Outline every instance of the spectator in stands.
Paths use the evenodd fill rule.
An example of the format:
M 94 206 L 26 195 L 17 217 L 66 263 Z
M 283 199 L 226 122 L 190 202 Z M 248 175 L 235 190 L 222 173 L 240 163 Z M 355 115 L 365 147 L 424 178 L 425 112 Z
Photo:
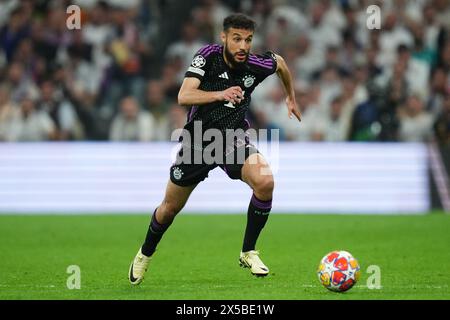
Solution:
M 373 79 L 381 74 L 382 74 L 383 70 L 378 60 L 379 53 L 379 49 L 376 47 L 368 47 L 365 52 L 365 65 L 367 66 L 368 72 L 369 77 Z
M 340 57 L 341 53 L 341 52 L 338 46 L 328 46 L 325 51 L 325 55 L 324 59 L 325 63 L 324 69 L 328 69 L 333 68 L 338 72 L 339 76 L 348 71 L 343 68 L 342 60 L 345 57 Z
M 330 121 L 329 113 L 338 113 L 332 124 L 352 122 L 351 139 L 364 140 L 398 141 L 400 124 L 399 113 L 412 93 L 419 93 L 425 104 L 425 110 L 430 112 L 441 129 L 445 116 L 444 107 L 450 85 L 450 18 L 450 3 L 446 0 L 395 1 L 369 0 L 360 1 L 232 0 L 205 0 L 191 2 L 176 23 L 167 22 L 167 13 L 174 8 L 165 1 L 84 0 L 75 2 L 82 8 L 82 30 L 69 30 L 66 25 L 66 1 L 32 1 L 0 0 L 0 85 L 8 88 L 11 105 L 21 105 L 25 98 L 37 102 L 37 109 L 56 100 L 42 101 L 47 80 L 52 81 L 57 101 L 71 104 L 72 115 L 78 117 L 82 129 L 61 134 L 61 120 L 56 111 L 50 113 L 57 133 L 54 139 L 108 139 L 112 121 L 124 96 L 134 96 L 137 105 L 154 117 L 155 134 L 152 140 L 165 140 L 173 128 L 173 117 L 181 121 L 184 109 L 169 107 L 176 99 L 183 76 L 195 52 L 206 42 L 219 42 L 215 30 L 222 28 L 222 18 L 230 12 L 241 11 L 251 15 L 257 20 L 259 32 L 253 40 L 254 51 L 260 53 L 270 50 L 283 53 L 296 75 L 306 114 L 301 126 L 310 133 L 309 120 L 319 123 Z M 250 116 L 256 114 L 255 126 L 270 129 L 284 125 L 277 123 L 277 112 L 262 117 L 261 109 L 273 103 L 278 84 L 276 77 L 270 77 L 254 91 Z M 370 31 L 366 26 L 368 5 L 379 5 L 382 11 L 382 29 Z M 312 134 L 294 133 L 288 139 L 326 140 L 325 133 L 314 129 Z M 337 96 L 343 96 L 342 108 L 332 107 L 330 102 Z M 365 134 L 380 123 L 380 134 Z M 3 114 L 10 114 L 11 108 L 2 107 Z M 349 75 L 356 80 L 356 85 L 349 80 Z M 0 130 L 6 132 L 4 124 Z
M 369 91 L 371 95 L 367 100 L 357 105 L 353 113 L 351 121 L 349 136 L 349 141 L 376 141 L 379 137 L 382 128 L 379 122 L 379 109 L 377 103 L 378 101 L 377 92 Z
M 62 93 L 55 90 L 54 83 L 50 80 L 46 80 L 40 85 L 41 93 L 41 98 L 37 105 L 39 110 L 46 112 L 51 117 L 56 128 L 56 140 L 78 140 L 82 138 L 82 129 L 74 108 L 70 101 L 65 98 Z
M 45 60 L 45 63 L 47 67 L 57 60 L 57 55 L 59 50 L 58 43 L 53 42 L 48 35 L 48 30 L 47 21 L 44 19 L 43 21 L 39 20 L 33 20 L 32 22 L 31 33 L 30 37 L 32 41 L 35 54 L 39 57 Z
M 112 107 L 115 112 L 117 104 L 123 96 L 132 95 L 140 102 L 144 101 L 144 91 L 145 83 L 142 77 L 143 68 L 141 59 L 143 53 L 148 49 L 142 42 L 136 20 L 137 11 L 132 8 L 128 8 L 117 5 L 111 8 L 111 16 L 113 27 L 113 34 L 107 46 L 107 50 L 111 57 L 112 63 L 109 73 L 110 86 L 106 92 L 105 102 L 103 101 L 105 106 Z
M 267 46 L 267 48 L 275 52 L 282 52 L 283 48 L 287 46 L 298 37 L 298 36 L 302 31 L 307 29 L 309 25 L 306 15 L 293 5 L 288 3 L 282 3 L 276 6 L 275 7 L 272 2 L 272 10 L 267 18 L 266 25 L 266 35 L 265 44 L 260 44 Z M 258 37 L 256 37 L 257 41 Z
M 426 37 L 424 25 L 418 22 L 410 23 L 410 29 L 414 37 L 414 44 L 411 51 L 411 56 L 413 60 L 422 62 L 426 64 L 430 68 L 434 67 L 436 63 L 437 57 L 437 53 L 436 48 L 429 47 L 426 42 Z
M 311 42 L 307 33 L 303 34 L 300 34 L 296 42 L 297 48 L 297 52 L 298 54 L 295 62 L 295 69 L 297 79 L 302 79 L 306 81 L 309 81 L 315 73 L 319 71 L 323 66 L 325 61 L 323 56 L 323 52 L 311 46 Z
M 450 5 L 449 1 L 445 0 L 434 0 L 432 3 L 436 10 L 436 17 L 437 21 L 448 29 L 450 29 Z
M 19 0 L 8 0 L 4 1 L 0 1 L 0 27 L 1 28 L 6 24 L 7 24 L 11 16 L 11 13 L 17 8 L 19 4 Z
M 21 102 L 21 107 L 19 112 L 14 114 L 14 117 L 11 119 L 8 132 L 6 135 L 6 140 L 15 142 L 20 141 L 38 141 L 55 140 L 57 137 L 55 124 L 49 115 L 45 112 L 40 110 L 36 110 L 35 103 L 36 102 L 26 96 Z
M 403 104 L 404 104 L 407 98 L 409 90 L 408 83 L 406 79 L 406 65 L 405 61 L 397 61 L 393 68 L 392 74 L 387 83 L 380 86 L 382 92 L 381 94 L 382 98 L 379 102 L 379 116 L 381 127 L 380 140 L 385 141 L 397 141 L 398 137 L 398 107 Z
M 400 141 L 409 142 L 422 142 L 429 141 L 431 138 L 433 123 L 433 118 L 431 114 L 425 111 L 424 104 L 421 98 L 417 93 L 409 96 L 404 107 L 399 108 L 399 117 L 400 121 L 399 136 Z
M 98 51 L 97 54 L 102 54 L 103 48 L 107 44 L 108 40 L 112 38 L 114 32 L 113 27 L 110 20 L 111 9 L 109 5 L 106 1 L 96 1 L 95 5 L 88 13 L 88 19 L 84 25 L 82 29 L 83 34 L 83 38 L 88 44 L 93 45 L 94 51 Z
M 349 127 L 350 124 L 342 117 L 342 113 L 344 105 L 344 97 L 340 95 L 332 99 L 330 106 L 330 112 L 327 123 L 325 124 L 324 141 L 335 142 L 347 141 L 350 128 Z
M 170 138 L 170 130 L 168 113 L 170 105 L 169 101 L 166 97 L 163 86 L 161 81 L 156 80 L 152 80 L 148 82 L 147 89 L 147 101 L 146 110 L 150 112 L 154 119 L 154 134 L 155 132 L 154 140 L 161 141 L 168 141 Z
M 14 10 L 10 15 L 8 23 L 0 29 L 0 48 L 4 50 L 8 62 L 11 62 L 13 59 L 14 53 L 17 47 L 21 41 L 29 36 L 30 28 L 27 22 L 27 17 L 24 11 L 19 7 Z
M 436 10 L 435 6 L 431 3 L 427 3 L 424 5 L 423 12 L 424 36 L 425 46 L 433 50 L 438 50 L 438 39 L 439 35 L 442 31 L 442 27 L 440 23 L 436 20 Z
M 342 100 L 342 105 L 341 109 L 339 113 L 339 125 L 341 128 L 342 132 L 345 132 L 345 139 L 349 139 L 352 124 L 353 116 L 356 109 L 363 102 L 367 101 L 368 95 L 367 91 L 364 86 L 358 85 L 357 80 L 350 75 L 345 75 L 342 79 L 342 88 L 340 97 Z M 336 114 L 339 111 L 335 110 Z M 338 109 L 337 105 L 335 108 Z M 333 115 L 331 118 L 333 119 Z
M 6 141 L 10 128 L 11 123 L 14 118 L 20 109 L 11 101 L 10 96 L 10 90 L 9 86 L 5 85 L 0 85 L 0 141 Z
M 122 99 L 120 105 L 120 112 L 113 120 L 110 131 L 110 140 L 115 141 L 151 141 L 155 135 L 154 132 L 154 118 L 149 112 L 141 111 L 135 98 L 129 96 Z
M 434 125 L 434 131 L 437 142 L 443 145 L 450 145 L 450 92 L 446 97 L 444 101 L 442 110 L 437 120 Z
M 67 60 L 64 64 L 64 68 L 65 72 L 63 81 L 66 81 L 67 88 L 78 102 L 86 107 L 94 105 L 97 101 L 101 88 L 101 83 L 104 79 L 105 71 L 106 66 L 95 60 L 95 58 L 92 45 L 83 42 L 82 33 L 79 31 L 73 31 L 73 40 L 67 49 Z
M 450 72 L 450 39 L 447 39 L 445 43 L 444 43 L 439 55 L 438 60 L 438 66 L 444 68 L 444 71 L 445 69 L 447 73 Z M 450 76 L 447 81 L 448 83 L 449 86 L 450 84 Z
M 325 51 L 329 47 L 334 47 L 340 45 L 342 40 L 340 29 L 344 27 L 339 21 L 342 17 L 342 13 L 338 13 L 338 20 L 332 19 L 330 19 L 329 10 L 331 8 L 322 1 L 318 2 L 312 2 L 310 8 L 309 14 L 310 20 L 309 19 L 310 26 L 308 32 L 312 41 L 312 45 L 320 50 Z
M 187 117 L 187 113 L 186 108 L 182 107 L 177 104 L 173 104 L 170 108 L 169 111 L 169 123 L 170 137 L 170 141 L 178 141 L 178 139 L 185 124 Z
M 320 101 L 321 106 L 329 106 L 332 99 L 338 95 L 342 92 L 342 88 L 341 77 L 337 68 L 333 66 L 328 66 L 319 72 L 319 77 L 318 82 L 320 86 L 320 95 L 321 93 Z M 326 108 L 325 112 L 329 111 Z
M 319 107 L 313 103 L 313 90 L 309 91 L 298 88 L 296 91 L 296 100 L 302 114 L 302 125 L 300 126 L 296 123 L 290 120 L 286 122 L 286 140 L 293 141 L 316 141 L 323 140 L 324 130 L 325 132 L 326 121 L 320 113 Z
M 25 73 L 24 67 L 22 63 L 17 61 L 10 64 L 7 73 L 6 78 L 6 82 L 12 89 L 11 94 L 11 98 L 13 102 L 18 103 L 26 96 L 35 99 L 39 96 L 39 90 L 30 75 Z
M 430 64 L 421 60 L 420 58 L 415 58 L 411 57 L 411 49 L 407 46 L 402 44 L 398 47 L 397 54 L 397 60 L 405 62 L 406 66 L 406 78 L 408 82 L 410 93 L 414 92 L 419 93 L 423 96 L 428 95 L 428 83 L 430 72 Z
M 272 88 L 268 94 L 267 99 L 259 101 L 259 105 L 255 105 L 255 113 L 258 120 L 262 128 L 271 129 L 280 129 L 279 135 L 280 139 L 284 140 L 287 122 L 285 120 L 286 115 L 285 112 L 285 94 L 282 87 L 278 84 Z
M 173 100 L 177 100 L 179 89 L 181 84 L 178 78 L 178 73 L 180 72 L 179 68 L 176 64 L 172 63 L 168 63 L 164 65 L 162 72 L 161 79 L 162 85 L 166 94 L 169 99 Z
M 218 0 L 201 0 L 202 5 L 193 9 L 192 17 L 197 25 L 199 31 L 203 33 L 202 38 L 210 43 L 210 41 L 220 43 L 220 33 L 222 30 L 222 26 L 224 18 L 231 14 L 231 10 L 223 4 Z
M 400 45 L 405 45 L 408 47 L 412 46 L 413 42 L 413 38 L 411 34 L 399 20 L 397 13 L 395 11 L 391 11 L 384 14 L 384 23 L 382 29 L 379 33 L 380 57 L 380 61 L 383 67 L 389 68 L 394 64 L 396 60 L 397 50 Z
M 439 68 L 434 69 L 431 76 L 430 83 L 430 87 L 429 94 L 428 98 L 426 102 L 426 108 L 432 115 L 435 120 L 439 115 L 443 109 L 443 104 L 445 99 L 448 92 L 448 88 L 447 79 L 449 76 L 447 72 L 441 67 L 437 67 Z
M 181 82 L 187 69 L 191 63 L 195 53 L 206 43 L 199 38 L 198 30 L 196 26 L 191 22 L 186 22 L 183 26 L 181 32 L 182 38 L 178 41 L 175 42 L 168 47 L 166 55 L 166 58 L 174 63 L 175 60 L 179 62 L 178 68 L 177 79 L 180 83 Z

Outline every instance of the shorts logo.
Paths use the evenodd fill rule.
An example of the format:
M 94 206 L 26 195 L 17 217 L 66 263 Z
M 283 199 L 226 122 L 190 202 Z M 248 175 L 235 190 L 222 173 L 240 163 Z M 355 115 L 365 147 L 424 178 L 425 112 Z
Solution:
M 247 88 L 251 87 L 254 83 L 255 79 L 252 75 L 247 75 L 243 78 L 244 86 Z
M 180 180 L 182 177 L 184 173 L 182 171 L 179 167 L 175 167 L 173 170 L 173 176 L 176 180 Z
M 192 62 L 192 66 L 196 68 L 200 68 L 204 66 L 206 63 L 206 61 L 204 57 L 200 55 L 197 55 L 193 60 Z

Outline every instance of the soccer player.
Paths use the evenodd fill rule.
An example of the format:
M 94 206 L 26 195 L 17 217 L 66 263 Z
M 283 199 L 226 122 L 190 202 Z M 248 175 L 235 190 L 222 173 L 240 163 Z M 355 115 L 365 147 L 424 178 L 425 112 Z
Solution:
M 280 78 L 287 95 L 286 101 L 289 117 L 295 116 L 301 122 L 301 114 L 296 103 L 293 80 L 286 64 L 282 57 L 271 52 L 260 55 L 250 53 L 256 23 L 244 14 L 234 14 L 224 19 L 221 35 L 222 45 L 215 44 L 205 46 L 198 51 L 186 73 L 178 95 L 179 105 L 190 106 L 185 131 L 194 136 L 196 124 L 201 123 L 201 134 L 210 129 L 217 129 L 227 137 L 230 131 L 246 131 L 249 127 L 245 116 L 250 104 L 250 97 L 255 87 L 271 74 L 276 73 Z M 232 179 L 238 179 L 248 184 L 253 191 L 248 209 L 247 220 L 242 249 L 239 258 L 240 265 L 250 269 L 252 274 L 259 276 L 266 276 L 270 270 L 260 259 L 259 252 L 255 250 L 256 243 L 261 231 L 265 225 L 272 207 L 272 198 L 274 186 L 274 180 L 268 164 L 260 153 L 249 141 L 248 137 L 236 135 L 230 144 L 225 138 L 223 153 L 224 161 L 209 162 L 203 160 L 199 163 L 194 160 L 196 154 L 203 155 L 206 142 L 196 143 L 198 136 L 181 142 L 182 147 L 177 156 L 177 161 L 170 167 L 170 176 L 163 201 L 153 213 L 145 240 L 131 264 L 128 275 L 131 284 L 137 285 L 142 281 L 151 259 L 160 240 L 171 224 L 177 214 L 181 211 L 195 187 L 208 176 L 208 172 L 219 166 Z M 179 161 L 186 155 L 192 161 Z M 243 154 L 242 161 L 238 161 L 239 154 Z

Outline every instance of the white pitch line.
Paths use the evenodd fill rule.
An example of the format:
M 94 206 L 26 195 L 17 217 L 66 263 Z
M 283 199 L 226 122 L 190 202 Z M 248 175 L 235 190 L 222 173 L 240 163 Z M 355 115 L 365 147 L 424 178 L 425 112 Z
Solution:
M 363 285 L 356 285 L 352 288 L 365 289 L 373 290 L 392 289 L 447 289 L 450 287 L 447 285 L 415 285 L 403 286 L 395 285 L 389 286 L 391 285 L 385 286 L 381 286 L 381 288 L 377 289 L 369 289 L 367 286 Z M 318 288 L 323 287 L 320 285 L 302 284 L 301 287 L 308 288 Z
M 29 287 L 38 288 L 56 288 L 56 286 L 54 285 L 28 285 L 22 284 L 12 285 L 4 284 L 0 284 L 0 287 L 11 288 L 18 288 L 16 287 L 25 288 Z

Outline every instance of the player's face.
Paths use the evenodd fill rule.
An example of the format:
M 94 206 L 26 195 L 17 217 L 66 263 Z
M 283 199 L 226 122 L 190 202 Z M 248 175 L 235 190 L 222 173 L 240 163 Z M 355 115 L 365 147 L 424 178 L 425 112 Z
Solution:
M 224 43 L 225 54 L 227 61 L 235 67 L 241 66 L 247 61 L 250 51 L 254 32 L 250 30 L 231 28 L 222 34 L 222 40 Z

